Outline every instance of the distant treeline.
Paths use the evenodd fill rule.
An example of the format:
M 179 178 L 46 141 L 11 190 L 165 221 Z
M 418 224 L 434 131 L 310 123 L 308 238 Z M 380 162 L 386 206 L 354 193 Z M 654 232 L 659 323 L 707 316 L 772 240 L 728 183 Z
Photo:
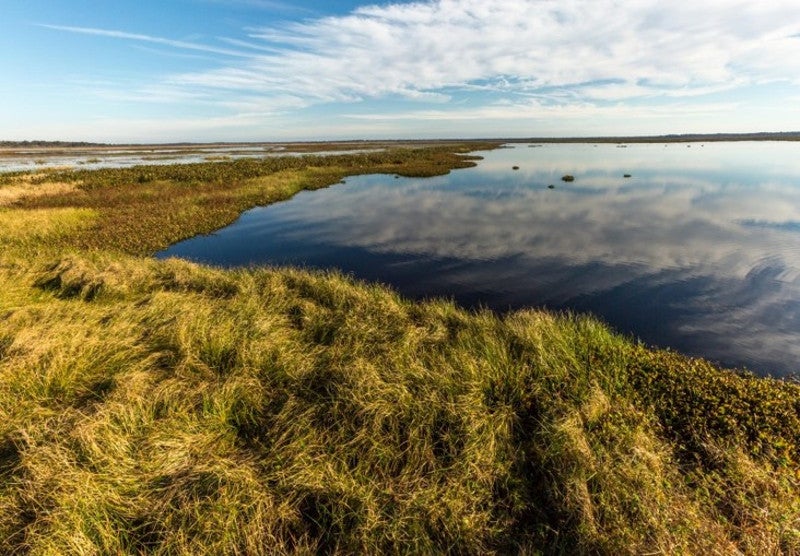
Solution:
M 106 146 L 108 145 L 103 143 L 81 142 L 57 141 L 31 140 L 27 140 L 25 141 L 0 141 L 0 148 L 4 147 L 9 148 L 34 147 L 93 147 Z
M 692 142 L 769 141 L 800 141 L 800 131 L 785 132 L 733 133 L 699 134 L 677 134 L 642 136 L 615 136 L 496 138 L 491 140 L 509 143 L 667 143 Z M 33 140 L 23 141 L 0 141 L 0 148 L 37 148 L 60 147 L 146 147 L 150 146 L 169 147 L 199 146 L 206 145 L 235 145 L 239 146 L 250 145 L 266 145 L 270 144 L 299 146 L 304 145 L 394 144 L 421 144 L 452 143 L 453 139 L 403 140 L 376 140 L 360 139 L 348 141 L 318 141 L 277 143 L 265 142 L 183 142 L 146 144 L 142 143 L 118 144 L 83 142 Z M 486 139 L 460 139 L 460 143 L 474 141 L 486 141 Z
M 800 141 L 800 132 L 776 132 L 742 133 L 692 134 L 677 134 L 646 136 L 615 136 L 550 138 L 539 138 L 511 139 L 510 142 L 553 143 L 653 143 L 701 142 L 758 141 Z

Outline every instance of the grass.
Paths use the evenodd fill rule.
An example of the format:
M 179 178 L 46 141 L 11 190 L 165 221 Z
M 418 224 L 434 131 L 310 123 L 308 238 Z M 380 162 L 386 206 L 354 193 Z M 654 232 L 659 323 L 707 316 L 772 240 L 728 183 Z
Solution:
M 233 221 L 245 209 L 286 199 L 302 189 L 312 189 L 329 186 L 352 174 L 383 173 L 410 176 L 432 176 L 474 164 L 465 153 L 470 149 L 492 146 L 478 143 L 467 146 L 441 147 L 422 149 L 396 149 L 384 152 L 322 157 L 310 156 L 236 160 L 204 163 L 42 173 L 36 175 L 12 174 L 0 178 L 0 192 L 6 189 L 16 192 L 24 184 L 43 192 L 59 183 L 74 190 L 37 195 L 14 193 L 15 206 L 26 210 L 68 207 L 98 210 L 99 217 L 92 227 L 70 242 L 73 246 L 90 249 L 110 249 L 127 253 L 146 255 L 186 237 L 215 230 Z
M 413 303 L 382 287 L 360 283 L 338 274 L 282 269 L 217 270 L 177 260 L 157 261 L 145 256 L 169 242 L 230 220 L 246 206 L 286 198 L 299 189 L 325 186 L 356 172 L 431 175 L 467 163 L 443 148 L 355 156 L 209 164 L 43 175 L 37 181 L 74 184 L 74 189 L 22 197 L 0 211 L 0 491 L 0 552 L 14 554 L 538 553 L 632 554 L 653 553 L 800 553 L 800 386 L 721 370 L 704 361 L 646 347 L 618 335 L 591 317 L 527 310 L 500 316 L 486 311 L 468 312 L 444 301 Z M 20 186 L 18 177 L 7 177 L 0 190 Z

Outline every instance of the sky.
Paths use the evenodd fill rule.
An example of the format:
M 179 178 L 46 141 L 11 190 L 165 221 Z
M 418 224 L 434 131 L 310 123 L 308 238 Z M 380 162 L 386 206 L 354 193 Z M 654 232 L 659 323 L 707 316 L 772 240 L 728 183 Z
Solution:
M 435 138 L 494 138 L 781 131 L 800 131 L 800 2 L 796 0 L 709 0 L 673 2 L 658 0 L 439 0 L 386 2 L 287 0 L 0 0 L 0 140 L 59 140 L 111 142 L 258 141 Z

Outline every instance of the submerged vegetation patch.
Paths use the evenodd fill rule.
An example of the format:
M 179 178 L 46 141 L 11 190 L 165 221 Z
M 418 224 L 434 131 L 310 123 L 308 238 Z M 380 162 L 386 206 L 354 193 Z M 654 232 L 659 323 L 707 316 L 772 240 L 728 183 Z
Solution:
M 470 164 L 466 145 L 367 154 L 43 174 L 32 181 L 75 184 L 73 189 L 20 198 L 0 213 L 0 553 L 94 553 L 217 554 L 334 553 L 798 553 L 800 544 L 800 386 L 720 369 L 704 361 L 648 348 L 616 334 L 591 317 L 526 310 L 499 316 L 488 311 L 468 312 L 447 301 L 410 302 L 381 286 L 359 283 L 339 274 L 282 269 L 219 270 L 177 260 L 157 261 L 145 256 L 179 239 L 225 225 L 248 207 L 287 198 L 300 189 L 328 186 L 351 174 L 432 175 Z M 19 186 L 18 178 L 0 178 L 0 189 Z

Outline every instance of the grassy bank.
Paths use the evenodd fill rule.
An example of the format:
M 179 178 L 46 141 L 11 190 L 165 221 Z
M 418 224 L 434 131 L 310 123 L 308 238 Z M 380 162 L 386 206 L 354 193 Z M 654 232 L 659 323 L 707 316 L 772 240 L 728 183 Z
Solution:
M 794 384 L 739 375 L 668 352 L 651 350 L 617 335 L 589 317 L 523 311 L 500 317 L 488 312 L 469 313 L 446 302 L 412 303 L 381 287 L 361 284 L 336 274 L 280 269 L 221 271 L 179 261 L 155 261 L 144 256 L 175 240 L 224 225 L 249 206 L 285 198 L 300 189 L 327 186 L 352 173 L 377 172 L 430 176 L 469 163 L 444 147 L 326 158 L 305 158 L 6 177 L 0 187 L 0 546 L 1 553 L 62 554 L 257 554 L 329 552 L 354 553 L 785 553 L 800 552 L 800 388 Z

